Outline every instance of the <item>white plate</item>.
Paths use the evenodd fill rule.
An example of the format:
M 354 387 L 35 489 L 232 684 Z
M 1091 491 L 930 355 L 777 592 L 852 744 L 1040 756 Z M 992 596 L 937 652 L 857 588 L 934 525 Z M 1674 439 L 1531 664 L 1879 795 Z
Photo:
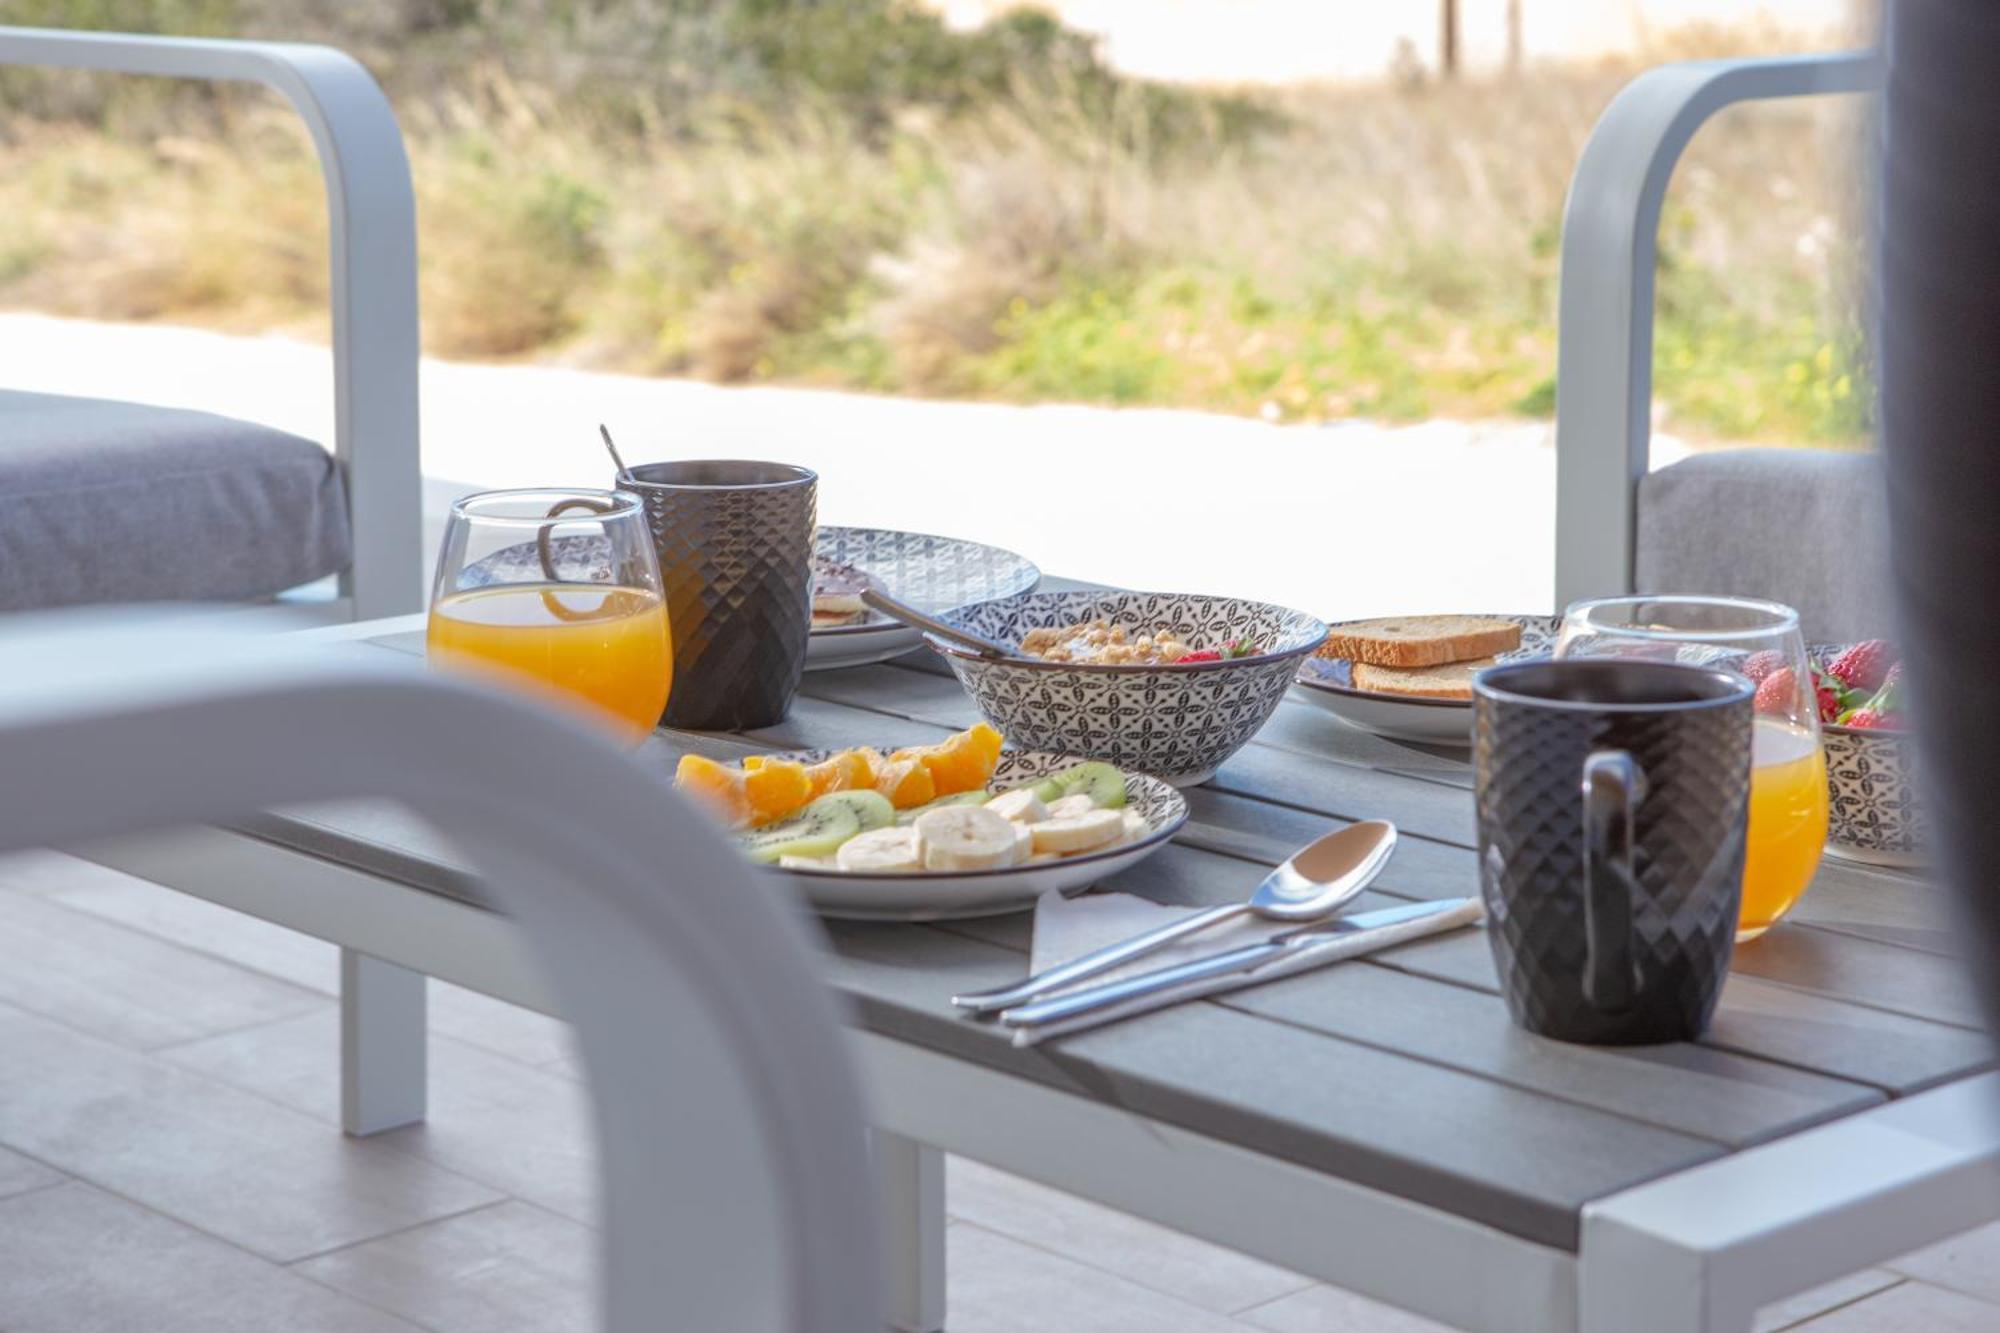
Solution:
M 937 614 L 963 605 L 1026 592 L 1038 586 L 1042 575 L 1033 563 L 1012 552 L 974 542 L 921 533 L 821 525 L 817 531 L 816 554 L 875 576 L 890 595 L 926 613 Z M 805 669 L 811 671 L 864 665 L 887 660 L 923 646 L 921 633 L 871 611 L 859 622 L 811 631 Z
M 1031 909 L 1037 899 L 1050 890 L 1077 891 L 1129 867 L 1162 848 L 1188 818 L 1188 807 L 1180 792 L 1164 782 L 1143 774 L 1127 773 L 1128 807 L 1145 816 L 1151 829 L 1139 842 L 1040 864 L 977 872 L 928 872 L 872 876 L 833 871 L 772 869 L 766 872 L 803 892 L 810 906 L 821 915 L 841 919 L 924 921 L 997 915 Z M 1073 756 L 1009 751 L 1002 754 L 989 789 L 997 791 L 1020 785 L 1083 761 Z M 834 751 L 807 751 L 775 756 L 816 763 Z
M 1348 725 L 1393 739 L 1466 747 L 1470 747 L 1473 709 L 1470 701 L 1426 699 L 1354 689 L 1351 683 L 1351 663 L 1341 659 L 1307 658 L 1299 669 L 1292 692 L 1294 698 L 1335 715 Z M 1561 617 L 1502 615 L 1490 617 L 1518 622 L 1523 630 L 1520 648 L 1499 656 L 1501 662 L 1545 656 L 1552 652 Z M 1335 623 L 1334 632 L 1344 627 Z

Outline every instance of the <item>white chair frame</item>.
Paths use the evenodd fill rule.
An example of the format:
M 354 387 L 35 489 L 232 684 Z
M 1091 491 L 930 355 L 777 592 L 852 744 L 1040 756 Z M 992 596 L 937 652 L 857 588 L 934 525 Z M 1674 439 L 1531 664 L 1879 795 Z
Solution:
M 1811 95 L 1863 93 L 1879 89 L 1884 78 L 1879 52 L 1868 51 L 1792 58 L 1718 60 L 1668 65 L 1646 72 L 1621 92 L 1603 114 L 1584 149 L 1567 198 L 1562 238 L 1556 419 L 1557 481 L 1555 605 L 1558 610 L 1579 599 L 1633 592 L 1637 487 L 1650 464 L 1655 270 L 1661 205 L 1672 173 L 1693 134 L 1717 112 L 1736 103 Z
M 277 803 L 372 796 L 401 800 L 434 822 L 477 862 L 483 883 L 530 944 L 577 1035 L 592 1089 L 603 1195 L 604 1328 L 616 1333 L 671 1329 L 697 1333 L 877 1333 L 885 1326 L 875 1188 L 866 1157 L 861 1095 L 833 999 L 818 982 L 803 915 L 750 881 L 753 873 L 681 797 L 584 729 L 495 694 L 446 680 L 383 653 L 267 635 L 188 641 L 169 627 L 6 641 L 7 690 L 0 694 L 0 748 L 13 780 L 0 807 L 0 852 L 230 817 Z
M 419 350 L 415 210 L 408 159 L 393 112 L 378 85 L 358 61 L 324 46 L 41 30 L 0 26 L 0 65 L 71 68 L 111 73 L 261 84 L 284 96 L 310 129 L 324 179 L 329 214 L 331 323 L 335 394 L 334 456 L 344 472 L 352 536 L 352 563 L 340 576 L 340 591 L 351 619 L 364 620 L 416 611 L 423 607 L 418 385 Z

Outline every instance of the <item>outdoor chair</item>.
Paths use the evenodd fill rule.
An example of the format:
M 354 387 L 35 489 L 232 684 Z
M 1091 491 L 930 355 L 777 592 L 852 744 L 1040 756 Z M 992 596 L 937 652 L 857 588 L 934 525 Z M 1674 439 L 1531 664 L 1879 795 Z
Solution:
M 1595 127 L 1572 182 L 1563 227 L 1556 438 L 1558 482 L 1555 592 L 1557 609 L 1581 598 L 1637 592 L 1729 594 L 1773 599 L 1798 608 L 1808 642 L 1846 642 L 1889 634 L 1887 513 L 1883 474 L 1873 454 L 1817 449 L 1768 448 L 1699 453 L 1656 472 L 1649 470 L 1655 266 L 1661 202 L 1676 163 L 1694 132 L 1719 110 L 1735 103 L 1816 94 L 1867 92 L 1881 85 L 1879 55 L 1869 53 L 1693 62 L 1652 69 L 1623 90 Z
M 0 65 L 60 67 L 125 74 L 260 83 L 282 94 L 307 123 L 322 167 L 329 217 L 335 421 L 332 455 L 310 441 L 263 426 L 199 412 L 36 393 L 32 384 L 0 389 L 0 612 L 101 602 L 260 600 L 338 574 L 340 595 L 317 618 L 374 618 L 422 608 L 418 420 L 418 329 L 413 198 L 407 158 L 392 111 L 372 77 L 352 58 L 326 47 L 0 28 Z
M 10 799 L 0 803 L 0 852 L 240 816 L 274 803 L 376 797 L 400 800 L 425 816 L 476 861 L 483 887 L 523 934 L 574 1029 L 590 1082 L 599 1147 L 605 1328 L 617 1332 L 875 1333 L 885 1326 L 873 1182 L 866 1159 L 861 1097 L 833 1001 L 817 980 L 803 915 L 771 892 L 686 800 L 585 729 L 525 704 L 424 671 L 417 661 L 280 635 L 195 636 L 156 618 L 64 632 L 73 615 L 30 618 L 0 638 L 9 688 L 0 695 L 0 741 Z

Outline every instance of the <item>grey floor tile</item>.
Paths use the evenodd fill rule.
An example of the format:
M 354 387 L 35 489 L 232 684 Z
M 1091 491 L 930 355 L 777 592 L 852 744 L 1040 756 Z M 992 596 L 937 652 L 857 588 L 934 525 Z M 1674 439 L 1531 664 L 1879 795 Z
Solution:
M 95 868 L 97 873 L 81 877 L 73 887 L 55 894 L 61 904 L 325 995 L 338 994 L 338 949 L 331 944 L 204 900 L 128 876 Z
M 964 1221 L 948 1228 L 947 1326 L 951 1333 L 1242 1333 L 1242 1326 L 1227 1318 L 1099 1270 L 1020 1243 Z
M 1898 1272 L 2000 1304 L 2000 1222 L 1974 1229 L 1952 1239 L 1915 1252 L 1894 1261 L 1888 1266 Z
M 425 1124 L 377 1135 L 373 1139 L 579 1221 L 594 1219 L 595 1160 L 586 1088 L 575 1081 L 435 1034 L 430 1045 L 430 1116 Z M 169 1059 L 237 1087 L 269 1096 L 334 1125 L 338 1116 L 337 1019 L 324 1013 L 210 1039 L 162 1053 Z
M 568 1025 L 544 1015 L 446 983 L 432 981 L 429 1002 L 432 1030 L 528 1065 L 540 1066 L 575 1055 Z
M 150 1056 L 135 1054 L 10 1008 L 0 1010 L 0 1142 L 273 1260 L 290 1261 L 498 1200 L 497 1192 L 377 1141 L 352 1141 L 309 1116 Z
M 1793 1328 L 1808 1320 L 1886 1289 L 1902 1280 L 1896 1273 L 1881 1269 L 1868 1269 L 1819 1286 L 1767 1306 L 1759 1311 L 1753 1325 L 1753 1333 L 1774 1333 Z
M 146 1049 L 298 1014 L 326 1006 L 325 997 L 77 911 L 45 895 L 0 894 L 0 1000 L 129 1047 Z
M 0 855 L 0 890 L 25 894 L 53 895 L 71 891 L 88 884 L 124 880 L 128 877 L 59 852 L 44 850 L 34 850 Z
M 1278 1333 L 1452 1333 L 1446 1326 L 1351 1292 L 1324 1285 L 1316 1285 L 1241 1315 L 1241 1324 Z
M 964 1159 L 953 1158 L 948 1167 L 947 1212 L 983 1228 L 1052 1251 L 1218 1313 L 1235 1313 L 1311 1286 L 1309 1278 Z
M 1906 1281 L 1858 1302 L 1850 1304 L 1793 1328 L 1806 1333 L 1993 1333 L 2000 1328 L 2000 1306 L 1916 1281 Z
M 295 1265 L 297 1272 L 442 1333 L 587 1333 L 596 1326 L 596 1238 L 589 1229 L 529 1205 L 510 1201 Z
M 63 1174 L 35 1160 L 4 1149 L 0 1149 L 0 1199 L 61 1182 L 66 1178 Z
M 12 1333 L 271 1333 L 417 1333 L 417 1326 L 118 1198 L 80 1184 L 69 1184 L 0 1202 L 0 1326 Z

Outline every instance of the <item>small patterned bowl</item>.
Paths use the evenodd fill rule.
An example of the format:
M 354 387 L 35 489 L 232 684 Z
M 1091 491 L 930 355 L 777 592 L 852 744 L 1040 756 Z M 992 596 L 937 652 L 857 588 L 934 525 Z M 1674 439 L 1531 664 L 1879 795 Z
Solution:
M 1171 630 L 1196 648 L 1217 647 L 1232 639 L 1249 639 L 1266 649 L 1255 656 L 1181 666 L 1071 664 L 1027 658 L 994 660 L 928 635 L 985 716 L 1016 747 L 1101 759 L 1184 786 L 1204 782 L 1263 726 L 1282 700 L 1300 659 L 1322 643 L 1328 627 L 1311 615 L 1265 603 L 1215 596 L 1107 591 L 1017 595 L 964 606 L 943 615 L 942 620 L 1000 643 L 1014 645 L 1031 629 L 1065 626 L 1101 617 L 1133 631 Z
M 1830 803 L 1827 853 L 1836 857 L 1875 865 L 1912 866 L 1925 864 L 1929 835 L 1927 814 L 1916 801 L 1914 738 L 1902 731 L 1854 728 L 1831 723 L 1821 723 L 1822 741 L 1827 764 Z M 1808 655 L 1815 663 L 1832 662 L 1851 645 L 1844 644 L 1809 644 Z
M 1829 854 L 1871 864 L 1906 866 L 1923 864 L 1929 836 L 1927 814 L 1916 800 L 1914 738 L 1903 732 L 1822 724 L 1830 795 Z

